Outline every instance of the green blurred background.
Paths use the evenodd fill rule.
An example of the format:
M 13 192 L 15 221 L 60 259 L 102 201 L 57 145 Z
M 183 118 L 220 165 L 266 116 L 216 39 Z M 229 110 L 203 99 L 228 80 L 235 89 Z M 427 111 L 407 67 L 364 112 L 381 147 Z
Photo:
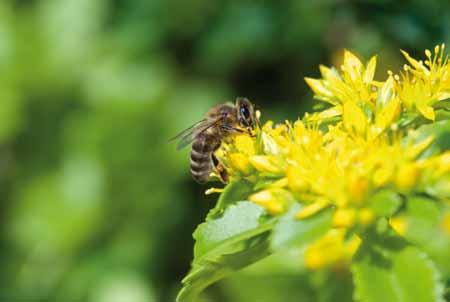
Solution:
M 0 3 L 0 192 L 1 195 L 0 301 L 95 301 L 95 302 L 152 302 L 152 301 L 173 301 L 192 256 L 192 231 L 214 204 L 215 196 L 203 196 L 206 186 L 200 186 L 190 179 L 188 151 L 177 152 L 167 139 L 200 118 L 211 105 L 245 95 L 259 106 L 265 119 L 279 121 L 296 118 L 306 110 L 313 110 L 312 96 L 302 78 L 305 76 L 318 76 L 318 64 L 339 63 L 339 55 L 344 47 L 356 51 L 364 59 L 378 53 L 382 64 L 377 75 L 383 77 L 388 67 L 394 70 L 403 64 L 398 48 L 409 50 L 415 56 L 439 42 L 450 42 L 450 1 L 2 0 Z M 339 296 L 339 302 L 350 298 L 351 282 L 346 274 L 308 274 L 301 269 L 301 257 L 295 253 L 281 259 L 271 259 L 258 267 L 251 268 L 209 289 L 209 301 L 330 301 Z M 322 283 L 341 284 L 324 293 L 313 290 Z M 331 283 L 330 278 L 338 278 L 340 283 Z

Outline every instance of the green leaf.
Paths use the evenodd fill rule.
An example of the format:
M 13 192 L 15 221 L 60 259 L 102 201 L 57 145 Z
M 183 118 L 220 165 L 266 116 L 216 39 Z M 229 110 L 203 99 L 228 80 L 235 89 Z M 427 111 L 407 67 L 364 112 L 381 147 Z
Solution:
M 371 208 L 377 216 L 381 216 L 388 217 L 395 213 L 400 206 L 402 201 L 400 196 L 396 192 L 388 190 L 383 190 L 374 194 L 369 200 L 369 204 Z
M 431 199 L 420 197 L 412 197 L 407 200 L 406 205 L 405 216 L 406 230 L 404 235 L 405 239 L 421 248 L 424 251 L 437 263 L 442 274 L 447 277 L 450 276 L 450 259 L 449 255 L 450 247 L 450 237 L 448 233 L 444 232 L 441 226 L 443 213 L 450 211 L 447 206 L 438 203 Z
M 406 205 L 406 209 L 407 209 L 406 213 L 411 216 L 411 218 L 422 220 L 430 224 L 434 224 L 435 225 L 438 221 L 440 211 L 437 204 L 434 200 L 424 197 L 414 196 L 407 199 Z
M 437 180 L 430 183 L 425 183 L 419 188 L 418 193 L 421 190 L 430 196 L 437 199 L 444 200 L 449 200 L 450 198 L 450 173 L 448 173 L 443 175 L 438 179 Z M 429 170 L 424 172 L 424 179 L 426 179 L 427 175 L 431 175 L 434 171 Z
M 193 267 L 190 272 L 183 281 L 184 285 L 177 297 L 177 302 L 195 302 L 200 293 L 207 287 L 232 273 L 249 265 L 269 255 L 269 248 L 268 233 L 264 233 L 250 239 L 241 246 L 238 251 L 230 254 L 217 255 L 216 257 L 205 258 L 194 262 Z
M 438 102 L 433 105 L 434 109 L 438 111 L 439 111 L 438 109 L 450 110 L 450 99 L 445 99 L 447 100 L 443 100 Z
M 209 251 L 222 244 L 226 240 L 237 236 L 241 234 L 258 228 L 260 218 L 266 212 L 263 208 L 253 203 L 247 202 L 243 202 L 230 206 L 226 211 L 223 217 L 200 224 L 194 232 L 193 236 L 196 241 L 194 249 L 194 258 L 200 257 Z
M 321 272 L 315 276 L 317 280 L 315 289 L 319 296 L 317 300 L 319 302 L 332 302 L 339 301 L 341 302 L 352 301 L 352 296 L 354 290 L 350 271 L 344 270 L 334 271 L 330 270 Z M 335 298 L 339 296 L 339 299 Z
M 259 191 L 266 188 L 272 184 L 281 178 L 279 176 L 275 177 L 268 176 L 267 178 L 262 177 L 265 175 L 266 177 L 267 175 L 267 173 L 261 173 L 260 177 L 261 177 L 254 185 L 253 188 L 254 191 Z
M 404 112 L 401 116 L 398 122 L 399 127 L 403 128 L 404 127 L 410 126 L 419 116 L 417 113 L 405 112 Z
M 424 125 L 418 128 L 412 139 L 409 135 L 405 138 L 407 142 L 418 143 L 431 136 L 435 137 L 433 141 L 419 156 L 420 159 L 427 158 L 433 155 L 441 153 L 450 149 L 450 140 L 448 139 L 450 136 L 450 120 L 444 120 L 436 122 L 430 124 Z
M 443 110 L 437 110 L 435 111 L 436 117 L 436 121 L 449 120 L 450 118 L 450 110 L 446 110 L 442 109 Z
M 332 209 L 326 209 L 308 218 L 299 220 L 293 216 L 303 207 L 299 204 L 294 204 L 287 213 L 283 215 L 274 229 L 271 244 L 272 249 L 276 250 L 294 245 L 299 246 L 312 242 L 327 232 L 331 228 Z
M 443 301 L 443 286 L 440 280 L 439 274 L 432 261 L 429 260 L 425 254 L 415 247 L 406 245 L 400 239 L 384 238 L 377 243 L 369 238 L 365 238 L 364 243 L 354 260 L 351 267 L 355 288 L 354 297 L 356 301 L 373 302 L 408 302 L 412 301 L 417 302 L 422 302 Z
M 225 280 L 224 289 L 227 295 L 227 301 L 238 302 L 279 302 L 317 301 L 317 294 L 311 286 L 310 275 L 308 272 L 297 273 L 275 272 L 264 274 L 253 274 L 244 272 L 248 269 L 246 269 Z
M 265 213 L 264 209 L 250 202 L 238 202 L 237 204 L 229 206 L 222 217 L 210 220 L 200 225 L 194 233 L 196 241 L 194 252 L 195 255 L 191 271 L 183 281 L 184 285 L 177 298 L 177 301 L 198 301 L 197 297 L 205 288 L 223 278 L 229 274 L 261 259 L 270 254 L 268 237 L 273 226 L 274 219 L 264 221 L 264 217 Z
M 239 180 L 232 182 L 226 186 L 224 190 L 220 196 L 215 207 L 209 212 L 207 216 L 206 221 L 219 217 L 228 206 L 242 200 L 247 200 L 248 196 L 252 193 L 253 189 L 251 183 L 243 179 L 239 179 Z

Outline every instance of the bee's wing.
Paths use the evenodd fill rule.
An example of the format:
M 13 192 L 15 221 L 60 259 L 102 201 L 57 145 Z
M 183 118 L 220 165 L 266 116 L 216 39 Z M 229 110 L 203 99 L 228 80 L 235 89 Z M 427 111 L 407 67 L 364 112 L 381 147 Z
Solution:
M 221 119 L 222 118 L 218 118 L 212 120 L 204 119 L 194 124 L 190 127 L 184 130 L 171 139 L 170 140 L 170 141 L 179 140 L 177 146 L 177 150 L 180 150 L 185 147 L 191 144 L 195 138 L 197 136 L 218 123 Z
M 170 139 L 169 141 L 174 141 L 194 132 L 197 128 L 206 122 L 207 122 L 207 119 L 203 119 L 195 123 L 186 129 L 182 131 Z

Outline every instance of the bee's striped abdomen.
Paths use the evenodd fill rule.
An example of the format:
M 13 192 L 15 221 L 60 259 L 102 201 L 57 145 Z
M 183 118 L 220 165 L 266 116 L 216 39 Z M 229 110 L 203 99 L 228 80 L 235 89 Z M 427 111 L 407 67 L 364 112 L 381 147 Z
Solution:
M 213 165 L 211 157 L 213 152 L 220 146 L 220 140 L 215 139 L 215 136 L 207 133 L 203 133 L 198 136 L 194 141 L 192 146 L 191 155 L 191 173 L 193 177 L 196 181 L 200 183 L 204 183 L 208 180 L 211 173 L 213 169 Z

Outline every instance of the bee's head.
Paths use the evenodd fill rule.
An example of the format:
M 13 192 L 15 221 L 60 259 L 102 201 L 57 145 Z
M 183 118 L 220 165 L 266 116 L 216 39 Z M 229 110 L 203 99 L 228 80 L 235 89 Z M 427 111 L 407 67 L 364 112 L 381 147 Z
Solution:
M 241 127 L 249 129 L 254 129 L 256 121 L 254 107 L 252 103 L 246 98 L 240 97 L 239 96 L 236 100 L 237 116 L 238 122 Z

